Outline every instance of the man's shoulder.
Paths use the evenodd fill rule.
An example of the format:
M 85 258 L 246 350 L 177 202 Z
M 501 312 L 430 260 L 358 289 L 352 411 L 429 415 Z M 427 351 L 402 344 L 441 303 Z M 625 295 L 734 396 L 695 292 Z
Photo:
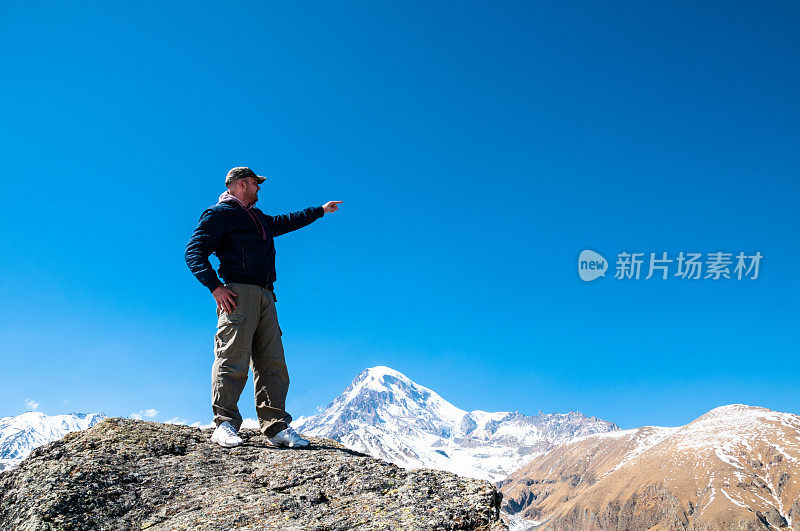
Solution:
M 232 205 L 224 203 L 219 203 L 205 209 L 200 217 L 199 224 L 202 226 L 225 226 L 231 223 L 231 219 L 235 218 L 236 214 L 235 209 Z
M 232 212 L 236 212 L 236 207 L 232 204 L 228 202 L 221 202 L 207 208 L 203 213 L 203 215 L 216 215 L 218 214 L 223 215 Z

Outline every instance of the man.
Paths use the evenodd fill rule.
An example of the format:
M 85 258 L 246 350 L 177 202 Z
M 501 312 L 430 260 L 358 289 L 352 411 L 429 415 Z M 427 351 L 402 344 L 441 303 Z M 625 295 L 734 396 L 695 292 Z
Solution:
M 220 197 L 218 204 L 204 211 L 186 249 L 185 258 L 190 269 L 200 282 L 210 290 L 217 304 L 218 327 L 215 337 L 215 359 L 212 369 L 212 406 L 216 427 L 211 440 L 224 447 L 234 447 L 243 443 L 237 434 L 242 421 L 237 404 L 247 378 L 249 364 L 253 367 L 256 409 L 261 431 L 277 446 L 300 447 L 309 445 L 288 425 L 293 418 L 284 410 L 289 381 L 275 305 L 273 285 L 276 279 L 274 237 L 306 226 L 325 214 L 337 211 L 340 201 L 330 201 L 324 205 L 285 215 L 269 216 L 254 208 L 260 187 L 265 179 L 246 167 L 235 167 L 228 172 L 225 182 L 227 189 Z M 215 253 L 220 262 L 219 273 L 225 283 L 220 281 L 209 261 L 210 253 Z

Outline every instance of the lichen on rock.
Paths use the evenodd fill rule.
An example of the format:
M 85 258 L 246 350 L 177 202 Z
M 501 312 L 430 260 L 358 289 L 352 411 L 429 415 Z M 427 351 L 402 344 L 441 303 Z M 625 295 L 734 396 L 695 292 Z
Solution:
M 331 440 L 311 438 L 312 446 L 307 449 L 282 449 L 273 447 L 264 436 L 253 430 L 241 430 L 244 446 L 226 450 L 210 442 L 211 430 L 125 419 L 110 418 L 88 430 L 67 435 L 64 439 L 38 448 L 18 468 L 0 474 L 0 528 L 27 530 L 71 529 L 137 529 L 160 530 L 195 529 L 290 529 L 307 530 L 388 529 L 497 530 L 506 528 L 499 518 L 500 495 L 490 483 L 433 470 L 407 470 L 350 450 Z

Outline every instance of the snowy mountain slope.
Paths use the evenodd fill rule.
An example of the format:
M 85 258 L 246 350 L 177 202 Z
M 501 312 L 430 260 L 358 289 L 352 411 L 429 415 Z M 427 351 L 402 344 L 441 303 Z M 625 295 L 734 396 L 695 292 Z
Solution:
M 42 445 L 59 439 L 70 432 L 87 429 L 104 419 L 105 415 L 101 413 L 90 414 L 80 413 L 65 415 L 48 416 L 39 412 L 28 412 L 17 416 L 0 418 L 0 471 L 15 467 L 35 448 Z
M 547 522 L 548 528 L 556 529 L 621 527 L 648 528 L 655 526 L 690 528 L 800 528 L 800 416 L 744 405 L 730 405 L 714 409 L 685 426 L 674 428 L 648 427 L 586 437 L 558 447 L 535 458 L 508 478 L 502 486 L 507 511 L 528 519 Z
M 578 413 L 526 416 L 516 412 L 465 411 L 456 407 L 431 390 L 414 382 L 399 372 L 387 367 L 374 367 L 361 372 L 344 392 L 317 415 L 296 420 L 292 426 L 302 433 L 335 439 L 348 447 L 408 468 L 432 468 L 446 470 L 467 476 L 497 481 L 504 478 L 535 455 L 576 437 L 618 429 L 614 424 Z

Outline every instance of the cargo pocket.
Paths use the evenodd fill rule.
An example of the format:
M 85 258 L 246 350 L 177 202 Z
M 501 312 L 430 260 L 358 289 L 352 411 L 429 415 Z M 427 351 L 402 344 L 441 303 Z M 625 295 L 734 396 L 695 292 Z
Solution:
M 245 321 L 245 317 L 243 313 L 236 312 L 232 313 L 228 313 L 221 311 L 218 317 L 217 331 L 215 335 L 215 354 L 220 357 L 229 357 L 233 355 L 236 341 Z

